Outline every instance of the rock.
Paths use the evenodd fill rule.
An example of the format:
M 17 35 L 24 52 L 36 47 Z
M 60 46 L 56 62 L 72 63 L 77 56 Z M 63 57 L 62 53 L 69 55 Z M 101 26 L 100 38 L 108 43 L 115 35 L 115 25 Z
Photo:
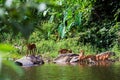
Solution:
M 21 66 L 31 66 L 35 64 L 32 62 L 30 57 L 27 57 L 25 56 L 15 61 L 15 63 Z
M 71 60 L 70 59 L 70 63 L 78 62 L 79 58 L 78 60 L 78 56 L 73 56 Z
M 58 58 L 53 61 L 53 62 L 58 63 L 66 62 L 69 57 L 67 56 L 62 56 Z
M 36 56 L 31 55 L 29 56 L 25 56 L 15 61 L 16 64 L 22 66 L 33 66 L 37 64 L 40 65 L 40 64 L 44 64 L 44 62 L 41 57 L 40 55 Z
M 77 57 L 78 59 L 78 54 L 68 53 L 66 54 L 62 54 L 58 55 L 58 57 L 54 59 L 54 61 L 52 62 L 59 63 L 63 63 L 70 62 L 74 62 L 78 61 Z

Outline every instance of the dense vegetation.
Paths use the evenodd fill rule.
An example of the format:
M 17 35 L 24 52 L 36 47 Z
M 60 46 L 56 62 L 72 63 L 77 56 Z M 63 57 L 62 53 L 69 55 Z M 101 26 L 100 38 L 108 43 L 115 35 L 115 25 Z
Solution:
M 37 43 L 38 53 L 42 54 L 47 53 L 53 56 L 54 57 L 58 54 L 58 50 L 62 48 L 66 48 L 74 50 L 72 51 L 78 54 L 80 49 L 84 49 L 87 53 L 95 53 L 103 51 L 110 50 L 117 52 L 118 55 L 119 53 L 119 48 L 120 38 L 119 40 L 120 33 L 119 35 L 120 25 L 119 21 L 120 15 L 120 4 L 119 0 L 67 0 L 48 0 L 50 1 L 44 0 L 1 0 L 0 3 L 0 42 L 3 43 L 9 43 L 13 45 L 23 46 L 22 51 L 22 52 L 19 53 L 25 54 L 26 52 L 26 43 Z

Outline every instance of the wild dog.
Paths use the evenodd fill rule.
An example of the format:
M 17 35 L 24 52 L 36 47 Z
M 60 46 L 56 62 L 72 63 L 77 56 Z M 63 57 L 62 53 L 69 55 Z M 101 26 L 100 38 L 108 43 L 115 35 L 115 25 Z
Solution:
M 96 56 L 94 55 L 86 55 L 84 58 L 85 62 L 90 63 L 94 63 L 95 65 L 96 60 Z
M 96 56 L 96 60 L 99 61 L 104 61 L 109 59 L 111 55 L 112 56 L 115 56 L 115 53 L 114 52 L 106 51 L 108 52 L 104 52 L 100 54 L 97 54 Z
M 85 57 L 84 52 L 84 50 L 80 50 L 80 55 L 79 53 L 78 60 L 81 62 L 83 62 Z
M 57 52 L 60 54 L 71 53 L 72 53 L 72 50 L 64 49 L 62 49 Z
M 36 50 L 36 45 L 34 44 L 28 44 L 27 47 L 27 57 L 29 54 L 32 55 L 30 54 L 34 55 L 35 54 L 37 49 Z

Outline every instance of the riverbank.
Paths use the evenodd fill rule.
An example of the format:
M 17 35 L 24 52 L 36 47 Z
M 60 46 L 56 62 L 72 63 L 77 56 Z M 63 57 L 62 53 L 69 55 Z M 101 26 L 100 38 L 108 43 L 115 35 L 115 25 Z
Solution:
M 17 59 L 16 57 L 15 61 L 16 63 L 16 61 L 21 63 L 21 62 L 26 64 L 25 60 L 26 61 L 29 61 L 33 63 L 32 65 L 37 62 L 37 63 L 43 61 L 45 63 L 55 63 L 60 64 L 58 63 L 62 64 L 60 63 L 65 64 L 63 63 L 70 64 L 76 63 L 81 64 L 85 64 L 100 65 L 104 65 L 113 63 L 118 62 L 120 62 L 120 57 L 116 56 L 117 55 L 113 52 L 108 51 L 104 52 L 94 55 L 86 55 L 82 56 L 85 57 L 81 60 L 79 60 L 79 56 L 81 56 L 79 54 L 71 53 L 57 54 L 59 55 L 54 58 L 51 57 L 47 55 L 36 55 L 22 56 L 24 57 Z
M 104 48 L 100 50 L 96 47 L 92 45 L 88 44 L 85 44 L 85 45 L 81 43 L 78 43 L 78 39 L 80 38 L 67 38 L 69 39 L 58 40 L 60 41 L 50 40 L 45 40 L 43 39 L 39 41 L 30 40 L 27 42 L 36 44 L 37 51 L 36 54 L 38 54 L 42 55 L 46 57 L 54 58 L 58 55 L 58 51 L 61 49 L 67 49 L 72 50 L 73 53 L 78 54 L 80 53 L 80 50 L 84 50 L 85 52 L 85 54 L 95 54 L 107 51 L 111 51 L 115 52 L 117 56 L 120 56 L 120 52 L 119 47 L 116 43 L 112 48 L 107 49 L 107 50 Z M 22 57 L 20 56 L 25 56 L 26 54 L 26 49 L 27 51 L 25 43 L 22 39 L 18 39 L 20 40 L 16 42 L 18 43 L 11 42 L 11 46 L 12 44 L 13 48 L 15 44 L 17 46 L 21 48 L 19 49 L 20 48 L 14 49 L 14 51 L 11 51 L 10 57 L 17 58 Z

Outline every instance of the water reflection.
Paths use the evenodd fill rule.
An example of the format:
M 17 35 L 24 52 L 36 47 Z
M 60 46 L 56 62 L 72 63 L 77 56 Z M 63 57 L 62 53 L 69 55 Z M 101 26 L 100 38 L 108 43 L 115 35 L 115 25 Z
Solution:
M 24 71 L 25 71 L 25 75 L 21 77 L 17 76 L 14 72 L 10 70 L 6 68 L 5 66 L 3 70 L 7 70 L 6 69 L 8 70 L 4 72 L 11 73 L 11 72 L 14 74 L 8 74 L 12 76 L 12 80 L 119 80 L 120 78 L 120 64 L 119 62 L 117 63 L 106 63 L 108 64 L 99 63 L 98 65 L 82 64 L 72 63 L 74 64 L 47 64 L 39 66 L 29 67 L 23 67 Z

